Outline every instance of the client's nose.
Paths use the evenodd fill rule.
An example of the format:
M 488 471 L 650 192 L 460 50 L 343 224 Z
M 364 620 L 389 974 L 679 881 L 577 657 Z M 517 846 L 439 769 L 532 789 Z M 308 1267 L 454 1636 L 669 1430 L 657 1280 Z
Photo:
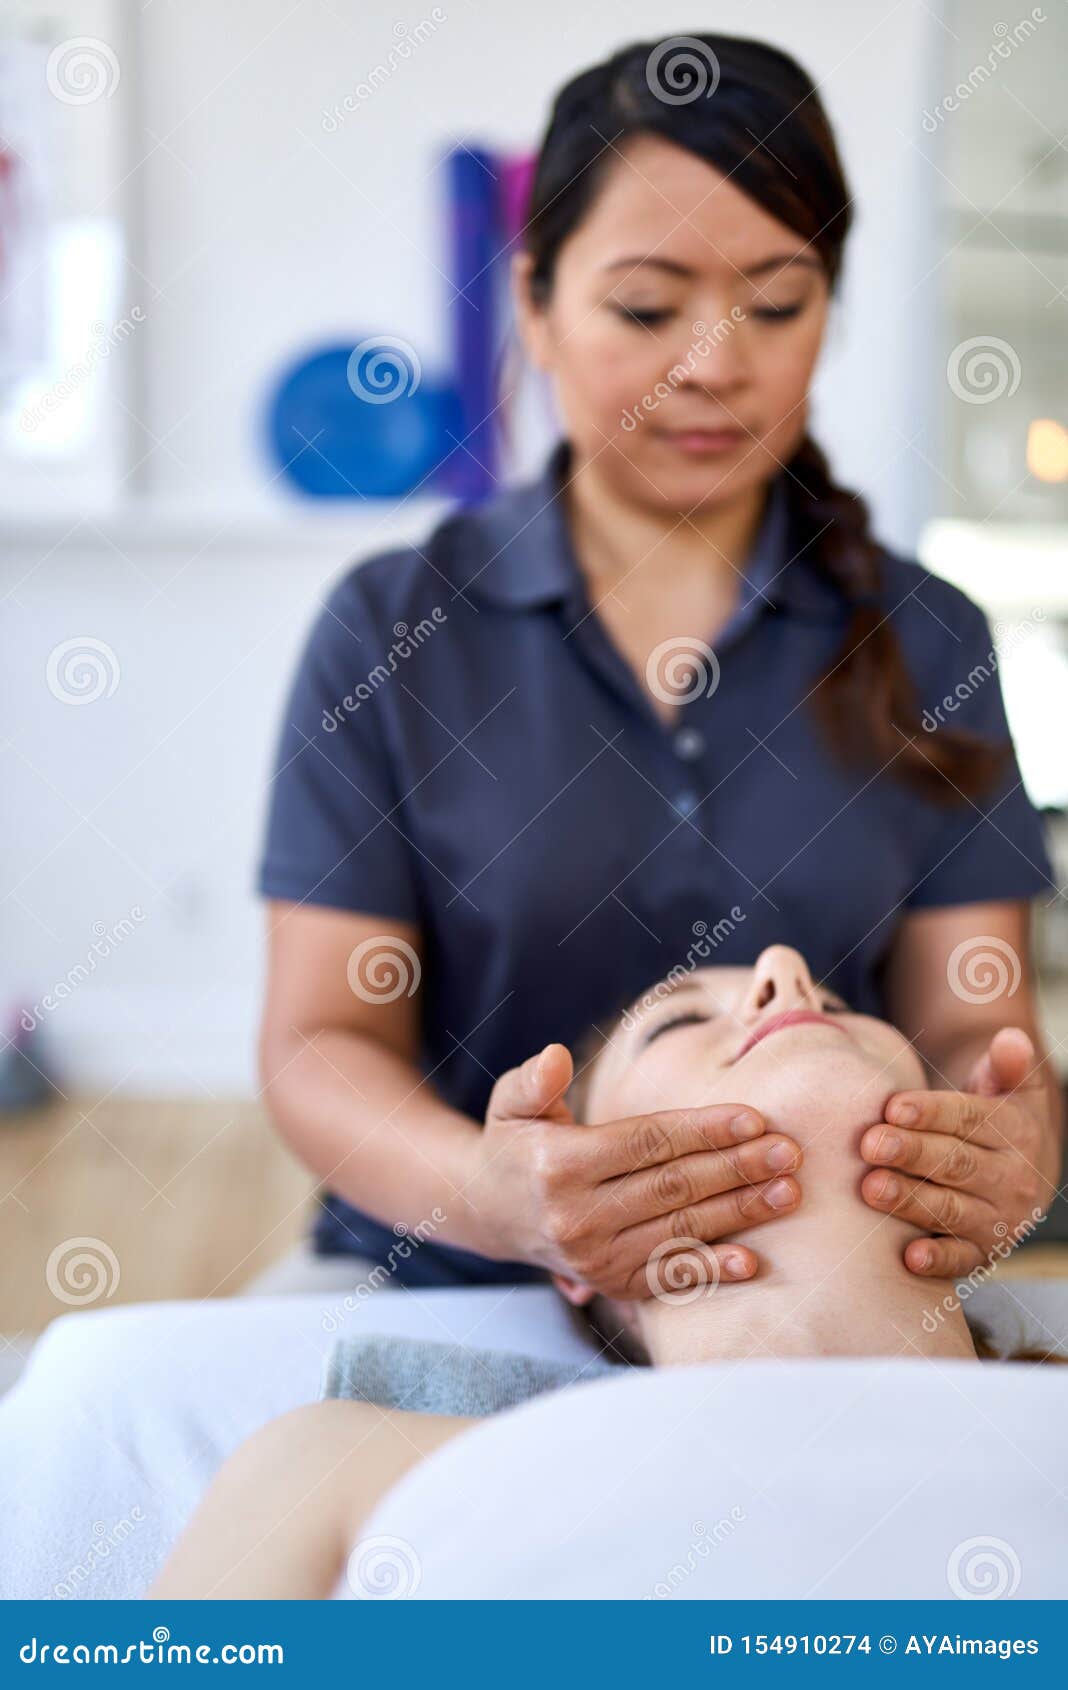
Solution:
M 773 945 L 766 948 L 758 957 L 753 970 L 753 977 L 741 1007 L 741 1016 L 748 1017 L 767 1011 L 778 1012 L 798 1007 L 820 1008 L 817 991 L 804 957 L 795 949 L 782 945 Z

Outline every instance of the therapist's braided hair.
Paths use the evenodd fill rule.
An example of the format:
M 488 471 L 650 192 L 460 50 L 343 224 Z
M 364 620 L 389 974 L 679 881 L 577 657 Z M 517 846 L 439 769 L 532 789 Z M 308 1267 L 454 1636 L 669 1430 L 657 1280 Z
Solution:
M 832 293 L 837 283 L 852 217 L 852 199 L 830 125 L 811 78 L 789 54 L 757 40 L 712 33 L 632 44 L 576 76 L 558 93 L 536 163 L 522 240 L 532 262 L 531 293 L 538 304 L 549 296 L 557 253 L 591 206 L 605 172 L 616 165 L 621 147 L 632 136 L 652 132 L 713 164 L 765 210 L 804 237 L 823 262 Z M 785 470 L 799 541 L 808 560 L 837 589 L 851 614 L 842 645 L 818 682 L 811 701 L 829 743 L 841 758 L 890 772 L 940 802 L 959 803 L 987 792 L 1002 771 L 1010 750 L 957 727 L 924 732 L 915 688 L 896 632 L 881 602 L 882 562 L 864 498 L 838 485 L 821 449 L 807 433 Z

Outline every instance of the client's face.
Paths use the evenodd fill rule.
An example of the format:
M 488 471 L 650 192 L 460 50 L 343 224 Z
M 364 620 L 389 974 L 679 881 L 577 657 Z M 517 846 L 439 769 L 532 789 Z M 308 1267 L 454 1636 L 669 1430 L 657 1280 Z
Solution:
M 904 1037 L 884 1021 L 851 1012 L 841 999 L 814 983 L 802 954 L 784 945 L 768 947 L 751 967 L 707 967 L 651 989 L 627 1011 L 593 1066 L 586 1094 L 585 1120 L 592 1124 L 646 1112 L 727 1102 L 748 1103 L 760 1111 L 772 1129 L 785 1131 L 801 1141 L 805 1123 L 825 1129 L 831 1116 L 862 1124 L 880 1118 L 883 1103 L 893 1091 L 922 1088 L 926 1082 L 920 1061 Z

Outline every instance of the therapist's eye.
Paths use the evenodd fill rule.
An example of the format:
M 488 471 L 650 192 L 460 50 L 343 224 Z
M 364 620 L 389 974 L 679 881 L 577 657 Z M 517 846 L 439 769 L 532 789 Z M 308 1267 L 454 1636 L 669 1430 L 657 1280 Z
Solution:
M 682 1026 L 706 1023 L 713 1018 L 708 1014 L 697 1011 L 689 1011 L 680 1013 L 655 1025 L 641 1041 L 641 1048 L 646 1048 L 664 1033 Z
M 674 313 L 665 309 L 649 309 L 632 308 L 615 301 L 611 307 L 625 322 L 645 328 L 653 328 L 668 320 Z
M 804 308 L 805 301 L 794 305 L 778 307 L 765 307 L 753 310 L 752 315 L 759 320 L 778 323 L 786 322 L 797 317 Z

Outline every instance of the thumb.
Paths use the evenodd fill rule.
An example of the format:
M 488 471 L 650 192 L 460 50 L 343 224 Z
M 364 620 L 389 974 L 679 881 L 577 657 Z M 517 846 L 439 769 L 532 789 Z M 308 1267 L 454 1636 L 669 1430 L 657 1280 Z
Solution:
M 1009 1027 L 1000 1029 L 993 1037 L 986 1051 L 973 1067 L 966 1089 L 987 1096 L 997 1095 L 1030 1085 L 1042 1085 L 1041 1076 L 1036 1072 L 1037 1054 L 1032 1040 L 1022 1028 Z
M 500 1120 L 526 1120 L 539 1117 L 573 1125 L 573 1116 L 562 1100 L 573 1076 L 573 1061 L 567 1047 L 558 1043 L 551 1043 L 518 1067 L 508 1071 L 500 1077 L 493 1089 L 487 1110 L 487 1116 Z

